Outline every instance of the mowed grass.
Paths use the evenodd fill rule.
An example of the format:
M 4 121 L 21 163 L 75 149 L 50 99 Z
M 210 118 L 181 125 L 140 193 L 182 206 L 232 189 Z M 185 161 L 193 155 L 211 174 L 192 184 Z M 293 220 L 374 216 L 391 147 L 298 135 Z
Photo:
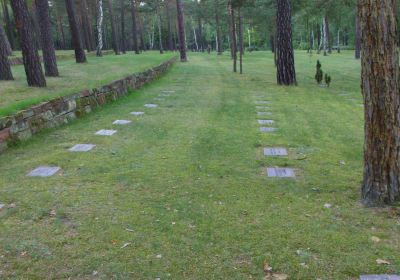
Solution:
M 362 174 L 362 150 L 363 138 L 361 98 L 359 87 L 359 61 L 353 60 L 351 53 L 333 54 L 328 57 L 320 57 L 324 69 L 331 74 L 333 81 L 331 88 L 322 88 L 313 83 L 316 56 L 297 51 L 296 60 L 299 85 L 295 87 L 280 87 L 276 85 L 272 55 L 265 51 L 245 55 L 245 75 L 232 74 L 230 57 L 190 53 L 190 63 L 177 63 L 168 74 L 149 86 L 68 126 L 45 133 L 0 156 L 0 202 L 8 205 L 0 214 L 0 265 L 3 278 L 32 279 L 264 279 L 263 264 L 267 261 L 275 272 L 287 274 L 290 279 L 357 279 L 361 273 L 400 273 L 400 220 L 395 211 L 363 208 L 359 203 L 359 193 Z M 277 133 L 261 134 L 258 129 L 255 105 L 256 100 L 270 100 Z M 297 179 L 270 179 L 265 176 L 266 166 L 289 166 L 297 169 Z M 51 178 L 28 178 L 24 174 L 40 165 L 62 166 L 63 172 Z M 262 147 L 288 147 L 291 155 L 286 158 L 266 158 L 262 156 Z M 67 149 L 78 143 L 92 143 L 98 146 L 89 153 L 69 153 Z M 98 129 L 118 129 L 112 138 L 93 135 Z M 111 123 L 117 119 L 131 119 L 133 123 L 126 126 L 115 126 Z M 153 99 L 169 90 L 176 91 L 162 101 Z M 153 102 L 160 104 L 156 109 L 144 109 L 143 104 Z M 147 113 L 141 117 L 132 117 L 129 112 L 143 110 Z M 377 265 L 376 259 L 388 260 L 391 265 Z M 324 207 L 328 202 L 332 208 Z
M 0 81 L 0 116 L 6 116 L 28 107 L 53 98 L 79 92 L 83 90 L 98 87 L 106 84 L 114 80 L 119 79 L 131 74 L 142 71 L 155 66 L 172 57 L 174 53 L 166 53 L 162 56 L 157 52 L 146 52 L 139 55 L 135 55 L 131 52 L 124 55 L 106 55 L 100 58 L 92 55 L 87 56 L 88 63 L 82 64 L 77 64 L 74 58 L 58 61 L 58 66 L 61 77 L 51 78 L 46 77 L 47 83 L 47 88 L 40 88 L 28 87 L 25 73 L 23 65 L 13 66 L 12 70 L 15 80 L 13 81 Z M 69 52 L 65 51 L 59 54 L 65 54 Z

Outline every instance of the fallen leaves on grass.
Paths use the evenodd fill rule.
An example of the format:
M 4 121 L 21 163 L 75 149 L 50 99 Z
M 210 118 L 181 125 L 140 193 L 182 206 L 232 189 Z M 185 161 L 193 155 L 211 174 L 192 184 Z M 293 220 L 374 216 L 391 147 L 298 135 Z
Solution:
M 376 262 L 378 265 L 390 265 L 391 263 L 389 261 L 381 259 L 377 259 Z

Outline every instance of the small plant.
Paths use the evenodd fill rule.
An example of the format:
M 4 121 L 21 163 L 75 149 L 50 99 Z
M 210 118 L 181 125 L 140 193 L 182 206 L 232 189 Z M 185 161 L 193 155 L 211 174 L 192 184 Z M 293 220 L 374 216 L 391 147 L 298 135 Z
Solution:
M 322 66 L 319 60 L 317 60 L 316 70 L 315 79 L 316 80 L 318 84 L 322 84 L 321 83 L 323 79 L 323 72 L 321 68 Z
M 331 80 L 331 76 L 327 74 L 325 74 L 325 82 L 328 88 L 330 86 Z

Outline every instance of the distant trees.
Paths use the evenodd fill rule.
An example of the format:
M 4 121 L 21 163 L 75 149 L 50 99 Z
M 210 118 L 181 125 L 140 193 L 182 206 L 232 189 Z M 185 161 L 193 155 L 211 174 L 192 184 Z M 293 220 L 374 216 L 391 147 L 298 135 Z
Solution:
M 34 40 L 32 27 L 30 15 L 26 4 L 24 0 L 12 0 L 11 3 L 14 15 L 16 26 L 19 34 L 21 47 L 23 58 L 24 66 L 28 84 L 29 86 L 40 87 L 46 87 L 46 81 L 43 73 L 37 48 Z
M 276 25 L 277 27 L 276 50 L 277 54 L 277 81 L 279 85 L 292 85 L 296 84 L 296 77 L 294 59 L 294 55 L 292 41 L 291 12 L 290 0 L 277 0 L 277 21 Z
M 396 0 L 364 0 L 359 2 L 359 10 L 362 53 L 361 57 L 362 67 L 362 91 L 364 99 L 365 113 L 364 176 L 362 187 L 362 199 L 365 204 L 371 206 L 390 204 L 400 200 L 400 111 L 400 81 L 398 39 L 398 29 L 396 17 Z

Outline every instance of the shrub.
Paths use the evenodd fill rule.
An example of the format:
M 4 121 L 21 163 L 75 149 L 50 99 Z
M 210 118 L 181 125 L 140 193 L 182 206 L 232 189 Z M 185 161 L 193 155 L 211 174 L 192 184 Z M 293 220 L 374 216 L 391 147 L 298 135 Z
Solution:
M 319 60 L 317 60 L 316 70 L 315 79 L 316 80 L 318 84 L 322 84 L 321 83 L 323 79 L 323 72 L 321 68 L 322 66 Z
M 327 86 L 328 87 L 329 87 L 331 82 L 331 78 L 330 75 L 326 74 L 325 75 L 325 82 Z

